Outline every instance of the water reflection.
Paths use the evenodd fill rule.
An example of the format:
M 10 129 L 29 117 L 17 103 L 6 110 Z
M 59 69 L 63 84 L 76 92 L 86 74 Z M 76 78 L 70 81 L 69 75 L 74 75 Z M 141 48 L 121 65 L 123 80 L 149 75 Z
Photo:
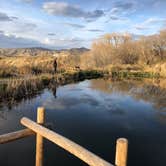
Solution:
M 56 98 L 57 98 L 57 84 L 55 83 L 49 86 L 52 88 L 50 88 L 52 91 L 53 96 Z
M 0 111 L 0 119 L 7 120 L 6 113 L 6 111 Z
M 99 90 L 105 93 L 111 93 L 115 92 L 123 94 L 130 95 L 136 99 L 139 100 L 143 100 L 149 102 L 150 102 L 158 109 L 162 110 L 162 111 L 166 109 L 166 81 L 165 79 L 157 80 L 150 79 L 138 80 L 109 80 L 100 79 L 96 80 L 91 80 L 91 88 Z
M 142 100 L 150 103 L 155 107 L 156 111 L 156 119 L 160 121 L 162 123 L 166 124 L 166 80 L 164 79 L 154 79 L 134 80 L 108 80 L 100 79 L 98 80 L 92 80 L 91 83 L 91 88 L 99 90 L 105 93 L 109 93 L 111 94 L 117 92 L 115 93 L 119 93 L 132 96 L 134 99 L 138 100 Z
M 12 131 L 23 127 L 20 124 L 20 118 L 24 116 L 36 120 L 36 108 L 39 106 L 45 106 L 47 111 L 47 120 L 45 120 L 51 124 L 53 130 L 69 138 L 87 148 L 107 160 L 114 163 L 115 142 L 118 137 L 125 137 L 129 139 L 129 155 L 128 166 L 150 165 L 153 166 L 166 166 L 166 161 L 165 157 L 166 151 L 166 132 L 166 105 L 165 101 L 166 97 L 166 80 L 151 80 L 147 79 L 143 80 L 119 80 L 97 79 L 95 80 L 88 80 L 74 84 L 57 87 L 57 85 L 53 83 L 53 84 L 31 98 L 20 100 L 13 104 L 12 103 L 10 108 L 6 103 L 0 103 L 0 134 L 7 132 Z M 0 163 L 4 166 L 10 166 L 6 162 L 6 158 L 13 162 L 13 165 L 20 165 L 17 163 L 21 163 L 26 166 L 33 164 L 34 159 L 32 155 L 35 151 L 34 140 L 28 141 L 22 140 L 17 148 L 17 143 L 7 144 L 0 148 Z M 46 142 L 45 147 L 45 165 L 50 166 L 54 164 L 61 165 L 72 165 L 83 166 L 85 164 L 77 160 L 67 153 L 50 143 Z M 24 159 L 20 159 L 20 155 L 23 152 L 28 155 Z M 15 148 L 15 160 L 11 154 Z M 56 157 L 52 155 L 56 153 Z

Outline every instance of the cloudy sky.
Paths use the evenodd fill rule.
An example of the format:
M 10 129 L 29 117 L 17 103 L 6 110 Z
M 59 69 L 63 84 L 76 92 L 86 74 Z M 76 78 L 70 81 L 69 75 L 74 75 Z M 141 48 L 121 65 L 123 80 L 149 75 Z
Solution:
M 0 47 L 8 48 L 15 47 L 45 47 L 59 49 L 57 48 L 86 47 L 90 47 L 92 41 L 105 33 L 118 32 L 126 32 L 138 35 L 148 35 L 153 34 L 166 27 L 166 0 L 0 0 Z

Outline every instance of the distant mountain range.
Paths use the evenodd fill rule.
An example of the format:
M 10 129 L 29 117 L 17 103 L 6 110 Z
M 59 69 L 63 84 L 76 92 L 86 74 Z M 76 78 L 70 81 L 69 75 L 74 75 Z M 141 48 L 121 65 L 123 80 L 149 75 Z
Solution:
M 79 54 L 89 51 L 89 49 L 83 47 L 79 48 L 64 49 L 58 50 L 54 50 L 38 47 L 34 47 L 32 48 L 0 48 L 0 56 L 29 56 L 46 55 L 52 55 L 56 53 L 60 53 L 62 52 L 70 54 Z

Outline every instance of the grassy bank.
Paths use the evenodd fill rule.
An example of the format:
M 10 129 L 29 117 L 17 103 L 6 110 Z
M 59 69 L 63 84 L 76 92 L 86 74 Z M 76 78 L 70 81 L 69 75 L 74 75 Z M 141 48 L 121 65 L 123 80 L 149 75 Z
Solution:
M 56 75 L 57 84 L 64 84 L 77 81 L 81 81 L 87 79 L 91 79 L 104 77 L 104 73 L 103 71 L 95 70 L 83 70 L 85 71 L 72 72 L 68 72 L 60 73 Z
M 103 68 L 93 68 L 93 66 L 90 68 L 82 68 L 77 70 L 73 67 L 60 67 L 60 61 L 59 64 L 57 74 L 53 74 L 53 68 L 52 64 L 54 59 L 53 57 L 37 56 L 35 57 L 7 57 L 0 59 L 0 102 L 13 102 L 32 97 L 37 94 L 45 88 L 49 88 L 55 90 L 57 86 L 79 81 L 86 79 L 90 79 L 106 77 L 113 78 L 122 78 L 120 79 L 129 78 L 166 78 L 166 64 L 165 62 L 151 66 L 135 65 L 109 65 Z
M 0 102 L 9 102 L 7 101 L 13 102 L 18 101 L 20 100 L 29 98 L 35 95 L 36 94 L 45 87 L 46 83 L 46 79 L 41 77 L 38 77 L 33 76 L 25 78 L 21 78 L 9 79 L 1 80 L 0 87 Z M 47 81 L 49 77 L 47 75 Z
M 103 74 L 110 77 L 131 77 L 152 78 L 161 77 L 166 78 L 166 63 L 165 61 L 156 63 L 156 64 L 151 65 L 137 64 L 112 64 L 102 67 L 95 67 L 93 64 L 88 67 L 84 65 L 83 64 L 82 66 L 80 62 L 75 63 L 69 59 L 65 59 L 65 57 L 62 57 L 57 60 L 58 64 L 57 70 L 58 76 L 59 77 L 63 79 L 61 80 L 65 79 L 63 77 L 68 78 L 68 80 L 72 79 L 74 80 L 79 77 L 79 80 L 86 78 L 90 78 L 101 77 L 103 76 Z M 45 55 L 46 56 L 20 56 L 4 57 L 0 57 L 0 78 L 20 78 L 24 77 L 28 75 L 35 75 L 50 74 L 50 75 L 54 73 L 53 63 L 54 61 L 54 57 Z M 78 67 L 76 70 L 76 66 Z
M 166 63 L 164 63 L 162 64 L 155 65 L 151 66 L 135 65 L 110 65 L 105 68 L 106 73 L 108 74 L 105 74 L 109 77 L 130 78 L 166 78 Z
M 114 79 L 114 77 L 127 78 L 160 78 L 160 77 L 159 73 L 144 72 L 137 72 L 123 71 L 112 71 L 111 75 Z
M 58 85 L 63 85 L 68 83 L 80 81 L 85 79 L 89 79 L 103 77 L 103 73 L 95 70 L 90 70 L 92 71 L 82 71 L 69 73 L 65 72 L 63 73 L 59 73 L 55 75 L 49 74 L 33 75 L 22 78 L 18 78 L 2 79 L 0 81 L 0 102 L 13 102 L 32 97 L 37 94 L 44 89 L 47 88 L 55 90 Z
M 107 69 L 93 70 L 78 71 L 58 73 L 53 75 L 54 74 L 49 74 L 31 75 L 24 77 L 16 78 L 12 78 L 0 79 L 0 102 L 6 103 L 6 104 L 10 106 L 22 100 L 26 99 L 31 98 L 42 92 L 45 88 L 47 88 L 53 91 L 53 93 L 57 91 L 56 90 L 57 86 L 66 84 L 74 82 L 82 81 L 82 80 L 86 79 L 103 78 L 101 77 L 107 78 L 107 77 L 112 79 L 112 78 L 124 80 L 129 78 L 133 79 L 154 78 L 158 78 L 161 76 L 155 73 L 154 73 L 139 71 L 119 70 L 115 70 L 115 67 L 113 71 L 113 68 L 111 71 Z

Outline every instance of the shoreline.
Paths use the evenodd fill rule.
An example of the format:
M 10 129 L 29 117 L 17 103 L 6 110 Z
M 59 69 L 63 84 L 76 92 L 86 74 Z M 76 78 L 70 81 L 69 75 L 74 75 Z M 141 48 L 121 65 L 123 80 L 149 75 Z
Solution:
M 134 72 L 128 72 L 124 71 L 116 72 L 109 73 L 108 71 L 96 70 L 88 70 L 84 71 L 70 72 L 58 73 L 54 75 L 52 74 L 31 75 L 25 77 L 15 78 L 11 78 L 13 77 L 2 79 L 0 77 L 0 102 L 4 102 L 5 103 L 18 101 L 30 98 L 40 93 L 43 89 L 47 88 L 53 90 L 57 90 L 55 89 L 59 86 L 68 84 L 81 81 L 88 79 L 95 79 L 100 78 L 117 80 L 132 79 L 142 80 L 145 79 L 163 79 L 163 77 L 160 77 L 159 74 Z

